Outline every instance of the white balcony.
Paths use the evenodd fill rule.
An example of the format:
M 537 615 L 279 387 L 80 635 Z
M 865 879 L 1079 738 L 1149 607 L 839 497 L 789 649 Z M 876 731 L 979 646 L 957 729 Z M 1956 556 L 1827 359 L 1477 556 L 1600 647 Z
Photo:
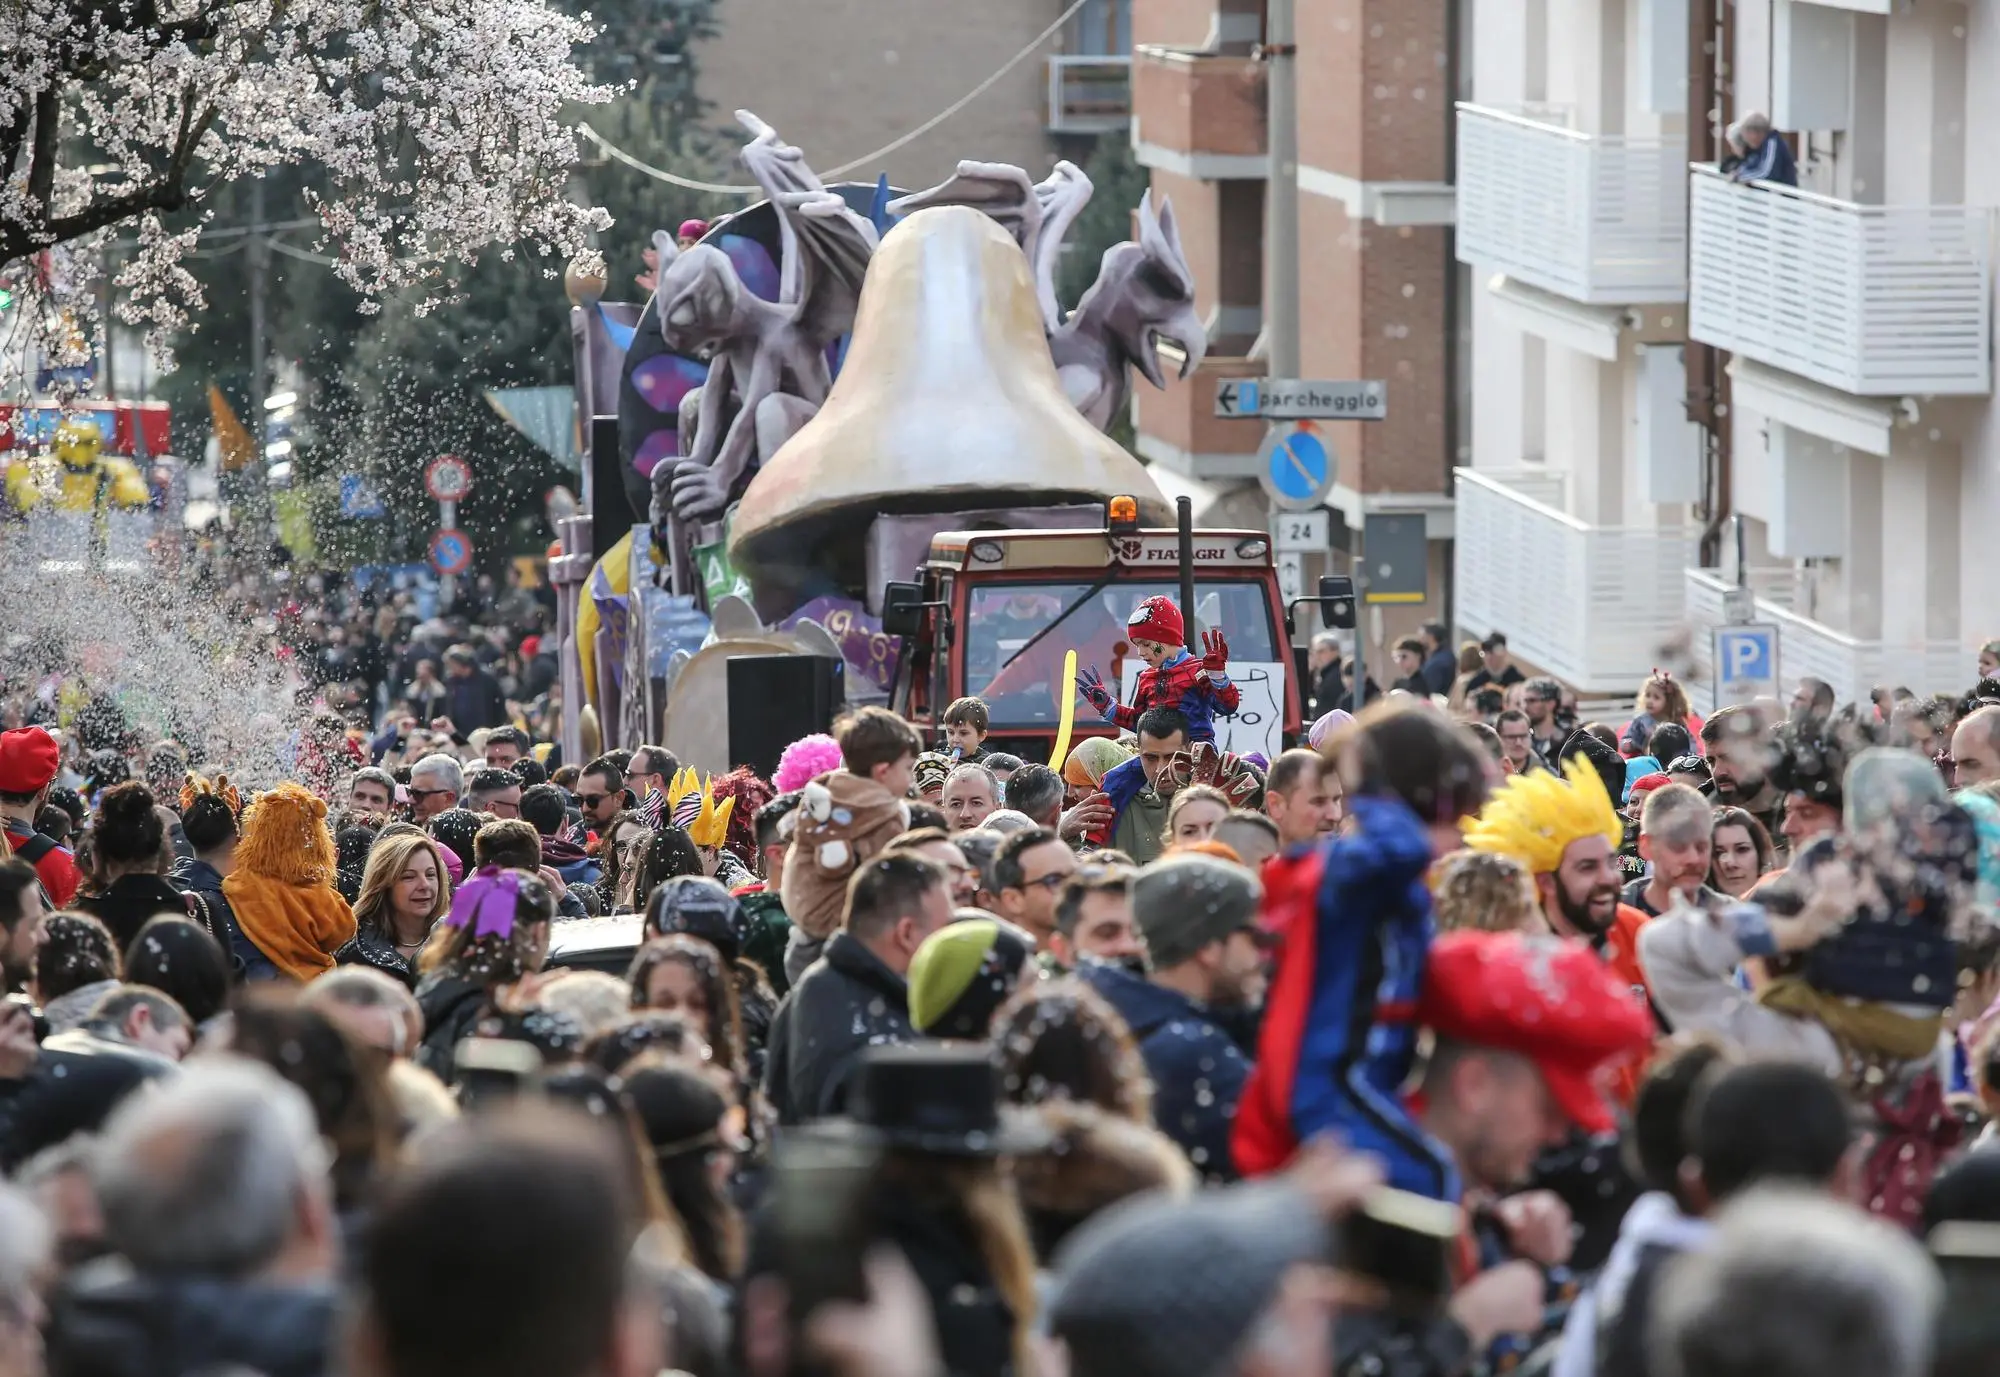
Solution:
M 1046 129 L 1056 134 L 1092 134 L 1128 128 L 1132 112 L 1132 59 L 1128 56 L 1058 55 L 1048 58 Z
M 1463 103 L 1458 108 L 1457 183 L 1457 257 L 1580 303 L 1616 305 L 1679 301 L 1686 297 L 1687 207 L 1684 149 L 1669 141 L 1582 134 L 1544 116 L 1522 115 Z
M 1458 624 L 1469 632 L 1504 631 L 1513 653 L 1585 694 L 1630 695 L 1658 663 L 1683 623 L 1681 571 L 1696 558 L 1699 536 L 1694 529 L 1592 527 L 1560 510 L 1563 476 L 1542 471 L 1480 471 L 1458 468 L 1456 492 L 1455 586 Z
M 1811 676 L 1831 684 L 1841 703 L 1866 702 L 1874 686 L 1906 687 L 1919 694 L 1964 691 L 1971 671 L 1972 657 L 1954 642 L 1935 641 L 1916 646 L 1898 646 L 1852 637 L 1791 607 L 1789 585 L 1753 576 L 1749 583 L 1756 592 L 1755 620 L 1778 627 L 1778 674 L 1781 694 L 1787 696 L 1800 678 Z M 1686 621 L 1692 634 L 1691 650 L 1694 668 L 1687 685 L 1696 709 L 1704 714 L 1713 708 L 1713 630 L 1724 622 L 1724 595 L 1734 582 L 1719 571 L 1689 568 L 1684 571 Z
M 1692 172 L 1689 331 L 1693 338 L 1857 396 L 1979 395 L 1991 391 L 1992 212 L 1984 208 L 1957 206 L 1886 207 L 1856 204 L 1766 183 L 1736 185 L 1705 165 Z

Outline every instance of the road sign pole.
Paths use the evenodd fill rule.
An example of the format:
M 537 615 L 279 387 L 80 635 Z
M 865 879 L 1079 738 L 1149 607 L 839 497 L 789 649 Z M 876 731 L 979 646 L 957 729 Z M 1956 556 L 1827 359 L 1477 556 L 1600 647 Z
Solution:
M 1353 710 L 1357 716 L 1368 703 L 1365 697 L 1366 681 L 1366 667 L 1365 644 L 1367 633 L 1368 609 L 1365 591 L 1367 576 L 1365 557 L 1359 558 L 1351 557 L 1351 568 L 1355 591 L 1354 664 L 1354 680 L 1352 690 Z
M 449 611 L 455 600 L 455 574 L 443 573 L 440 577 L 440 611 Z M 457 528 L 456 511 L 457 503 L 453 501 L 439 501 L 439 530 L 449 530 Z

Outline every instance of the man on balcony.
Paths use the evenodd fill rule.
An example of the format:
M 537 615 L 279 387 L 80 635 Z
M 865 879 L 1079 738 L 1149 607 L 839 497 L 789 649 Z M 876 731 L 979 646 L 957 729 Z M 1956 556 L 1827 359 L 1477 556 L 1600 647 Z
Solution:
M 1796 161 L 1784 138 L 1773 131 L 1769 117 L 1760 111 L 1750 111 L 1729 127 L 1727 138 L 1741 160 L 1730 174 L 1733 181 L 1747 183 L 1769 181 L 1796 188 L 1798 182 Z

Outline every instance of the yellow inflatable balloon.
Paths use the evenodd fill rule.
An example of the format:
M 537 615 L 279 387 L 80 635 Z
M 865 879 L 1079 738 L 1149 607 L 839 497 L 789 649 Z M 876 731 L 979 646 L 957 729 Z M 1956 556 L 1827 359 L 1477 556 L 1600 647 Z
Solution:
M 1073 648 L 1065 653 L 1061 698 L 1061 713 L 1058 732 L 1049 757 L 1051 767 L 1060 771 L 1067 758 L 1074 722 L 1077 672 L 1077 654 Z

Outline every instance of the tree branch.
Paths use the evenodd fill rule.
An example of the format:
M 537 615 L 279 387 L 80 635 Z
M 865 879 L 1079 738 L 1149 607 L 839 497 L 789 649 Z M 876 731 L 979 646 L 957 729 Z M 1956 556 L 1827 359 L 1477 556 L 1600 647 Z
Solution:
M 167 168 L 158 179 L 113 196 L 95 198 L 82 210 L 69 216 L 51 217 L 47 197 L 42 197 L 43 215 L 40 225 L 12 224 L 0 227 L 0 263 L 86 235 L 146 211 L 178 211 L 200 198 L 188 192 L 189 175 L 199 143 L 217 116 L 218 107 L 211 103 L 196 118 L 194 92 L 190 89 Z M 39 116 L 36 136 L 38 167 L 41 159 L 42 135 Z M 53 156 L 49 174 L 52 182 Z
M 35 107 L 33 140 L 27 185 L 28 197 L 41 204 L 45 218 L 52 207 L 53 185 L 60 144 L 59 139 L 60 109 L 58 84 L 52 81 L 37 97 Z

